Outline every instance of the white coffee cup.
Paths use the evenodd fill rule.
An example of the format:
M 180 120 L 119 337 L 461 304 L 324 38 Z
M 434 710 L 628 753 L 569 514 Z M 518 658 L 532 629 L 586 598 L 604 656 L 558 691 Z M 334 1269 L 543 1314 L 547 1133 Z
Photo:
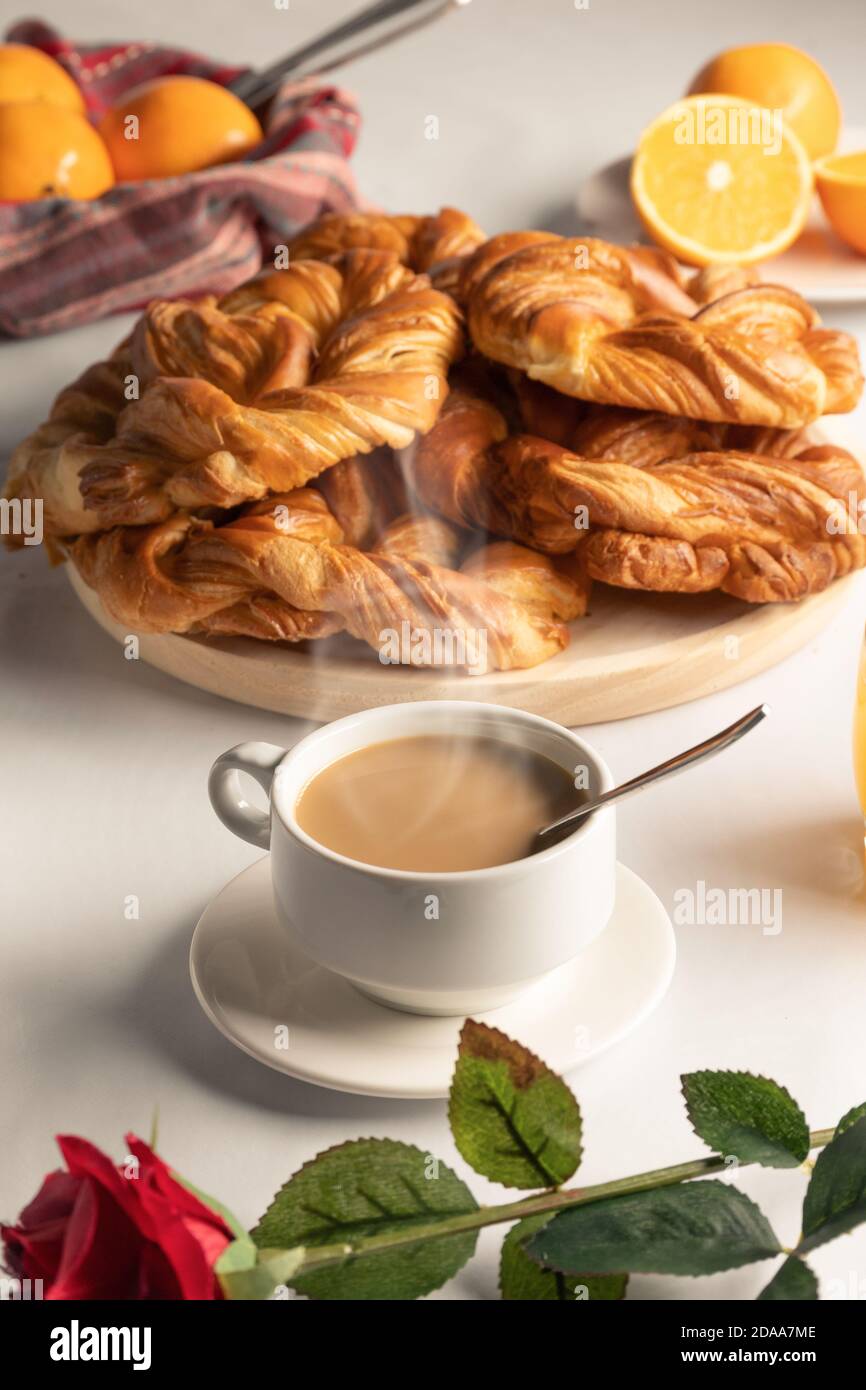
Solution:
M 615 887 L 615 812 L 612 806 L 593 814 L 566 839 L 528 858 L 493 867 L 461 872 L 417 873 L 359 863 L 317 842 L 299 826 L 294 809 L 307 782 L 337 759 L 369 745 L 399 737 L 435 734 L 487 736 L 518 744 L 547 757 L 571 772 L 585 767 L 590 794 L 612 788 L 612 777 L 602 758 L 574 733 L 544 718 L 491 704 L 457 701 L 429 701 L 374 708 L 342 718 L 309 734 L 288 751 L 269 743 L 246 742 L 223 754 L 210 769 L 209 790 L 213 808 L 226 826 L 247 841 L 270 850 L 274 902 L 279 921 L 312 960 L 343 977 L 368 996 L 404 1011 L 438 1015 L 464 1015 L 496 1008 L 574 957 L 605 928 L 613 910 Z M 237 772 L 250 773 L 270 795 L 270 815 L 251 805 L 241 792 Z

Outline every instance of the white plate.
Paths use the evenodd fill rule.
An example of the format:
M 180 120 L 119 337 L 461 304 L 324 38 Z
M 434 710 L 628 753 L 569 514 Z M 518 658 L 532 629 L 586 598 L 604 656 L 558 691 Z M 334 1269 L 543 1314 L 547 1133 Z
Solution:
M 766 281 L 786 284 L 808 299 L 822 303 L 866 303 L 866 257 L 859 255 L 840 241 L 830 227 L 817 197 L 806 230 L 788 252 L 760 265 L 760 276 Z M 578 191 L 576 202 L 581 232 L 622 243 L 648 240 L 633 206 L 629 189 L 630 155 L 591 174 Z M 845 131 L 840 141 L 839 152 L 866 149 L 866 129 L 853 128 Z
M 339 1091 L 394 1098 L 433 1099 L 448 1095 L 462 1019 L 421 1017 L 392 1010 L 363 997 L 347 982 L 311 962 L 277 924 L 272 905 L 268 856 L 233 879 L 208 906 L 195 929 L 190 952 L 191 981 L 204 1012 L 227 1038 L 251 1056 L 286 1075 Z M 511 1004 L 481 1017 L 532 1049 L 557 1072 L 569 1071 L 628 1035 L 657 1007 L 669 986 L 675 964 L 675 939 L 669 917 L 658 898 L 635 873 L 618 864 L 616 909 L 607 928 L 581 955 Z

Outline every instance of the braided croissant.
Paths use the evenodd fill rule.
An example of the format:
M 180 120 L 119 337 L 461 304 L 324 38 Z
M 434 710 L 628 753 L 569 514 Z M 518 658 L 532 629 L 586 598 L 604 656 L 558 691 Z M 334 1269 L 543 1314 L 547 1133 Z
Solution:
M 516 372 L 513 388 L 517 406 L 516 430 L 547 439 L 584 458 L 609 459 L 642 467 L 693 452 L 737 450 L 776 457 L 793 456 L 815 441 L 810 427 L 786 430 L 756 426 L 705 422 L 654 412 L 588 404 L 563 395 Z M 483 389 L 475 394 L 490 394 Z
M 342 533 L 321 495 L 311 490 L 297 490 L 254 505 L 224 526 L 177 515 L 154 527 L 117 529 L 73 541 L 68 550 L 77 568 L 114 618 L 138 631 L 233 633 L 294 640 L 327 635 L 342 628 L 381 652 L 387 635 L 408 629 L 412 638 L 411 663 L 460 665 L 472 673 L 533 666 L 557 653 L 569 642 L 566 622 L 586 611 L 588 585 L 581 565 L 560 565 L 508 543 L 489 545 L 470 559 L 463 572 L 450 568 L 456 555 L 453 531 L 434 519 L 410 518 L 395 522 L 370 554 L 342 544 Z
M 448 519 L 516 539 L 548 554 L 566 553 L 580 546 L 591 577 L 625 587 L 692 593 L 717 588 L 751 602 L 793 600 L 823 589 L 835 578 L 866 563 L 866 540 L 845 505 L 866 495 L 866 484 L 860 465 L 848 452 L 826 446 L 803 448 L 791 458 L 730 451 L 697 452 L 638 468 L 622 461 L 583 459 L 548 441 L 524 434 L 509 434 L 502 415 L 489 401 L 454 390 L 433 432 L 421 441 L 406 465 L 412 485 L 423 502 Z
M 486 240 L 485 234 L 464 212 L 445 206 L 435 216 L 387 215 L 376 213 L 328 214 L 307 228 L 288 244 L 289 259 L 326 259 L 349 249 L 366 248 L 393 252 L 402 263 L 417 273 L 428 273 L 435 288 L 453 294 L 457 292 L 464 259 Z
M 318 477 L 313 485 L 324 497 L 341 530 L 344 542 L 362 550 L 368 550 L 395 519 L 409 510 L 409 499 L 402 471 L 390 449 L 380 448 L 367 455 L 341 461 Z
M 466 262 L 461 283 L 472 341 L 481 352 L 571 396 L 602 403 L 695 418 L 783 428 L 801 427 L 825 413 L 853 410 L 863 385 L 856 342 L 849 335 L 822 328 L 818 316 L 800 296 L 787 288 L 696 277 L 694 288 L 698 296 L 733 283 L 742 286 L 701 307 L 663 256 L 614 246 L 595 239 L 565 239 L 545 233 L 504 233 L 488 241 Z
M 13 451 L 3 496 L 42 499 L 44 507 L 44 530 L 47 538 L 77 534 L 97 528 L 96 514 L 86 511 L 79 484 L 80 475 L 98 447 L 104 445 L 113 435 L 118 414 L 127 403 L 125 384 L 132 369 L 126 344 L 121 344 L 109 360 L 89 367 L 77 380 L 60 392 L 52 408 L 49 418 Z M 16 538 L 9 536 L 6 543 L 12 548 L 16 545 Z
M 75 419 L 70 418 L 67 392 L 58 399 L 50 420 L 16 451 L 10 482 L 11 495 L 44 498 L 51 535 L 77 534 L 118 525 L 162 521 L 178 509 L 227 508 L 305 483 L 335 463 L 385 444 L 403 446 L 432 426 L 447 391 L 447 369 L 462 350 L 460 319 L 455 303 L 384 252 L 355 249 L 331 262 L 301 261 L 260 277 L 218 301 L 152 303 L 115 361 L 91 370 L 115 381 L 129 370 L 144 390 L 114 415 L 95 400 L 87 374 L 77 386 Z M 114 425 L 111 438 L 102 439 L 108 419 Z
M 258 590 L 230 605 L 205 615 L 188 630 L 192 633 L 214 636 L 246 636 L 266 640 L 296 642 L 326 637 L 344 630 L 345 624 L 337 613 L 306 611 L 297 608 L 271 591 Z M 460 545 L 457 532 L 446 523 L 436 518 L 405 515 L 394 520 L 380 537 L 382 551 L 402 556 L 408 560 L 431 560 L 440 565 L 451 567 L 455 564 Z M 282 498 L 282 508 L 288 515 L 307 494 L 299 489 L 288 507 L 286 498 Z M 336 531 L 322 530 L 330 540 L 340 539 L 341 529 L 338 521 Z M 310 495 L 309 506 L 316 507 L 315 498 Z M 314 527 L 310 533 L 310 539 L 317 539 Z M 163 528 L 150 528 L 156 533 Z

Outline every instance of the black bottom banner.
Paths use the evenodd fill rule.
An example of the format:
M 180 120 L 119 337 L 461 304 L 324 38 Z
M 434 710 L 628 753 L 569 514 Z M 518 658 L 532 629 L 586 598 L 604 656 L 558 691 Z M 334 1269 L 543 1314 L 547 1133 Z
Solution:
M 349 1372 L 377 1346 L 377 1355 L 387 1360 L 389 1344 L 405 1358 L 406 1309 L 398 1320 L 379 1303 L 328 1304 L 290 1298 L 288 1308 L 260 1302 L 206 1303 L 56 1303 L 21 1300 L 0 1302 L 0 1323 L 4 1346 L 17 1352 L 24 1365 L 61 1382 L 76 1374 L 98 1379 L 101 1371 L 160 1376 L 175 1369 L 224 1377 L 234 1373 L 259 1378 L 273 1367 L 290 1375 L 297 1373 L 299 1353 L 307 1366 L 317 1347 L 330 1380 L 343 1362 Z M 564 1324 L 542 1324 L 576 1336 L 581 1363 L 590 1350 L 603 1359 L 607 1371 L 666 1370 L 675 1367 L 754 1365 L 773 1369 L 797 1364 L 825 1372 L 854 1358 L 863 1342 L 863 1309 L 858 1302 L 773 1303 L 624 1301 L 574 1305 Z M 445 1370 L 454 1350 L 450 1340 L 425 1321 L 418 1333 L 421 1363 L 428 1374 L 440 1347 Z M 511 1304 L 506 1345 L 514 1351 L 515 1336 L 531 1330 Z M 493 1348 L 488 1325 L 476 1325 L 485 1360 Z M 328 1341 L 322 1344 L 321 1315 L 327 1317 Z M 464 1351 L 472 1328 L 462 1323 Z

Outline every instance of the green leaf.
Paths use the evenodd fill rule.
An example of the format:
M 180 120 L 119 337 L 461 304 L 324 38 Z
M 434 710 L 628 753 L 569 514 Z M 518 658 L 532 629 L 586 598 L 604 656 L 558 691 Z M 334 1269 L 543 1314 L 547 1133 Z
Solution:
M 726 1156 L 734 1156 L 742 1163 L 756 1163 L 773 1167 L 798 1167 L 809 1154 L 809 1131 L 805 1116 L 787 1091 L 772 1080 L 745 1072 L 719 1071 L 700 1071 L 684 1075 L 681 1079 L 689 1118 L 695 1131 L 714 1151 Z
M 499 1284 L 502 1299 L 516 1301 L 579 1301 L 620 1300 L 625 1296 L 628 1274 L 595 1275 L 591 1274 L 565 1275 L 542 1268 L 525 1253 L 524 1242 L 551 1219 L 548 1213 L 527 1218 L 512 1227 L 505 1239 L 501 1251 Z
M 458 1151 L 474 1169 L 486 1177 L 507 1187 L 526 1188 L 559 1186 L 573 1174 L 581 1158 L 581 1119 L 578 1105 L 568 1086 L 531 1052 L 496 1029 L 467 1019 L 461 1034 L 457 1063 L 450 1091 L 449 1119 Z
M 866 1114 L 866 1102 L 861 1104 L 850 1109 L 840 1120 L 836 1128 L 834 1137 L 837 1137 L 846 1130 L 850 1128 L 862 1117 Z
M 565 1273 L 589 1269 L 601 1274 L 628 1271 L 690 1275 L 704 1275 L 739 1266 L 780 1253 L 780 1245 L 760 1209 L 738 1189 L 722 1182 L 702 1180 L 605 1199 L 563 1210 L 526 1244 L 527 1252 L 539 1263 Z
M 215 1267 L 225 1297 L 230 1300 L 257 1301 L 269 1299 L 277 1287 L 287 1284 L 303 1263 L 306 1252 L 302 1247 L 289 1250 L 258 1250 L 249 1236 L 228 1245 L 217 1261 Z
M 803 1207 L 803 1233 L 797 1252 L 808 1251 L 851 1230 L 866 1219 L 866 1116 L 860 1116 L 834 1136 L 830 1144 L 819 1153 L 812 1172 Z
M 477 1211 L 477 1204 L 466 1186 L 448 1167 L 416 1147 L 385 1139 L 354 1140 L 327 1150 L 305 1165 L 283 1186 L 251 1236 L 259 1247 L 308 1247 L 307 1252 L 324 1245 L 350 1245 L 363 1239 L 426 1228 L 442 1219 Z M 300 1292 L 318 1300 L 415 1299 L 428 1293 L 450 1279 L 473 1254 L 478 1232 L 472 1230 L 357 1258 L 347 1247 L 345 1262 L 287 1280 Z
M 791 1256 L 786 1260 L 770 1282 L 759 1295 L 757 1301 L 814 1301 L 818 1299 L 818 1283 L 816 1277 L 810 1267 L 797 1257 Z
M 258 1249 L 250 1236 L 246 1234 L 227 1245 L 221 1253 L 214 1266 L 214 1270 L 217 1275 L 230 1274 L 250 1269 L 256 1264 L 258 1257 Z

